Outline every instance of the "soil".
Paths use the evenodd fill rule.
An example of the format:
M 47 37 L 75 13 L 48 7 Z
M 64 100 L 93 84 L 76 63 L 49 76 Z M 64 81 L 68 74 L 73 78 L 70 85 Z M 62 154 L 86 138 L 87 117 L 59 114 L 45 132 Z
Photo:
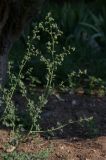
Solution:
M 42 113 L 41 117 L 41 122 L 40 122 L 42 130 L 50 129 L 50 128 L 54 126 L 54 128 L 58 126 L 58 124 L 61 125 L 66 124 L 65 127 L 60 130 L 57 130 L 53 133 L 44 133 L 37 136 L 31 136 L 26 140 L 28 141 L 20 143 L 16 149 L 19 153 L 21 151 L 25 152 L 36 153 L 47 148 L 50 148 L 50 154 L 48 160 L 106 160 L 106 97 L 91 97 L 84 95 L 83 96 L 79 95 L 72 94 L 66 93 L 58 94 L 60 93 L 56 93 L 50 97 L 48 102 Z M 9 132 L 10 131 L 1 129 L 0 132 L 0 152 L 4 152 L 5 151 L 4 146 L 5 143 L 9 141 Z M 21 96 L 16 96 L 14 101 L 20 103 L 20 106 L 24 106 L 23 99 L 19 97 Z

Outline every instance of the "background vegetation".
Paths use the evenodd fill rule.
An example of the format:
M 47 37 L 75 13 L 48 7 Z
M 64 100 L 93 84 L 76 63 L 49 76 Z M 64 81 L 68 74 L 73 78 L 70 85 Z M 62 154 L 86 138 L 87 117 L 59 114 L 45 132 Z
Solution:
M 57 49 L 58 52 L 61 48 L 64 43 L 66 47 L 67 46 L 70 45 L 75 48 L 75 52 L 67 57 L 68 58 L 65 58 L 64 64 L 57 70 L 56 84 L 60 83 L 61 81 L 65 81 L 67 84 L 67 75 L 74 71 L 78 72 L 79 69 L 83 70 L 87 69 L 87 72 L 89 75 L 101 78 L 106 81 L 106 74 L 105 70 L 106 66 L 106 19 L 105 21 L 106 13 L 106 8 L 105 1 L 97 1 L 99 0 L 91 1 L 80 1 L 75 3 L 71 0 L 67 1 L 61 1 L 61 5 L 60 6 L 60 1 L 56 1 L 52 0 L 54 1 L 47 3 L 45 8 L 42 11 L 38 18 L 34 19 L 33 21 L 37 22 L 43 19 L 49 10 L 50 11 L 51 11 L 53 16 L 55 19 L 60 28 L 64 33 L 64 36 L 59 45 Z M 33 27 L 33 22 L 26 30 L 20 38 L 20 40 L 16 42 L 16 43 L 11 50 L 10 59 L 15 59 L 17 63 L 21 58 L 24 52 L 26 45 L 26 38 L 27 36 L 31 31 Z M 45 84 L 44 76 L 46 71 L 44 65 L 36 59 L 32 60 L 30 65 L 34 65 L 36 69 L 33 73 L 40 80 L 42 85 Z M 46 53 L 43 46 L 46 37 L 42 38 L 41 46 L 43 54 L 47 54 Z M 15 67 L 16 71 L 17 69 L 17 64 Z

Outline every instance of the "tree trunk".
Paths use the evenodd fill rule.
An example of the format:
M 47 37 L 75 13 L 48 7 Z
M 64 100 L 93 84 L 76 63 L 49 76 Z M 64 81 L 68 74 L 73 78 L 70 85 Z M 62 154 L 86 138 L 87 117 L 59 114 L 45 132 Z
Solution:
M 5 84 L 7 75 L 8 63 L 8 57 L 9 51 L 11 47 L 11 42 L 7 39 L 9 38 L 4 37 L 6 38 L 0 39 L 2 41 L 2 45 L 0 49 L 0 85 L 2 88 Z M 2 101 L 2 95 L 0 92 L 0 113 L 2 113 L 3 106 Z
M 0 85 L 3 85 L 5 83 L 7 71 L 8 61 L 8 53 L 6 54 L 7 53 L 0 55 Z
M 4 55 L 0 55 L 0 84 L 2 87 L 4 83 L 5 83 L 7 71 L 8 61 L 8 54 L 2 54 Z M 3 108 L 2 103 L 2 95 L 0 92 L 0 113 L 2 113 L 2 106 Z

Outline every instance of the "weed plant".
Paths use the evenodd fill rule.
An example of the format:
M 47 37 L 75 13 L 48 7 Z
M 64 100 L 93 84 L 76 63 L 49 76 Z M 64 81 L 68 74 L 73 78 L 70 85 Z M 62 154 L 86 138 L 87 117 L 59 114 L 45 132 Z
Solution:
M 67 50 L 63 45 L 62 50 L 58 50 L 60 52 L 57 52 L 57 51 L 58 46 L 63 34 L 58 27 L 54 20 L 51 16 L 51 13 L 48 13 L 44 20 L 41 22 L 34 24 L 34 28 L 30 36 L 28 36 L 27 44 L 27 48 L 23 58 L 22 59 L 19 65 L 17 72 L 15 72 L 14 68 L 14 64 L 13 62 L 9 62 L 8 71 L 8 82 L 7 86 L 3 87 L 0 88 L 3 96 L 2 97 L 3 104 L 4 110 L 1 118 L 0 121 L 3 125 L 11 129 L 10 140 L 9 144 L 13 146 L 15 145 L 16 146 L 20 140 L 23 140 L 22 133 L 26 133 L 27 131 L 27 138 L 30 134 L 41 133 L 50 133 L 52 136 L 54 132 L 58 130 L 62 130 L 62 129 L 70 124 L 75 123 L 71 120 L 64 124 L 57 122 L 57 126 L 50 128 L 47 130 L 43 131 L 40 126 L 41 115 L 46 104 L 47 104 L 49 96 L 53 93 L 55 87 L 55 83 L 56 74 L 58 67 L 62 65 L 64 58 L 72 53 L 74 49 L 69 46 Z M 36 84 L 40 83 L 39 82 L 39 79 L 33 76 L 32 72 L 37 69 L 33 66 L 33 67 L 30 66 L 30 62 L 35 58 L 36 59 L 37 58 L 44 65 L 46 69 L 46 73 L 44 77 L 45 81 L 45 84 L 43 92 L 39 95 L 36 94 Z M 19 104 L 18 104 L 14 101 L 14 97 L 18 91 L 22 98 L 24 98 L 25 104 L 25 108 Z M 24 111 L 24 115 L 23 115 L 19 112 L 19 108 L 22 108 Z M 91 119 L 89 118 L 85 119 L 84 120 L 84 121 L 88 121 Z M 42 52 L 42 46 L 46 53 Z M 42 40 L 44 42 L 43 47 L 41 44 Z M 23 155 L 19 155 L 19 159 L 22 156 L 23 159 Z M 27 71 L 23 70 L 27 67 Z M 12 156 L 14 157 L 14 155 L 9 155 Z
M 39 119 L 40 121 L 42 111 L 48 100 L 48 98 L 52 93 L 54 86 L 54 82 L 58 66 L 62 65 L 63 60 L 64 62 L 64 57 L 71 53 L 72 49 L 69 47 L 67 50 L 64 46 L 62 50 L 62 51 L 57 54 L 56 51 L 57 45 L 58 47 L 59 40 L 63 34 L 59 29 L 53 18 L 52 18 L 50 13 L 48 13 L 48 14 L 43 21 L 37 24 L 35 24 L 31 36 L 28 36 L 27 47 L 26 52 L 24 56 L 19 65 L 18 73 L 14 71 L 14 64 L 13 62 L 9 62 L 8 73 L 8 83 L 7 87 L 1 88 L 2 95 L 3 95 L 2 99 L 4 107 L 3 115 L 2 116 L 0 120 L 4 126 L 11 128 L 13 133 L 18 133 L 23 130 L 23 128 L 29 131 L 28 136 L 34 129 L 35 133 L 40 131 Z M 33 69 L 37 69 L 36 68 L 32 68 L 30 67 L 30 63 L 32 59 L 36 58 L 36 57 L 45 65 L 46 69 L 45 81 L 46 81 L 45 87 L 43 93 L 35 98 L 35 92 L 34 88 L 36 87 L 36 83 L 38 82 L 37 78 L 33 77 L 32 74 Z M 25 128 L 25 124 L 22 121 L 22 116 L 18 113 L 18 109 L 19 105 L 17 106 L 13 99 L 15 94 L 18 91 L 25 100 L 26 102 L 26 106 L 25 111 L 27 114 L 28 119 L 27 120 L 29 125 L 28 128 Z M 45 44 L 45 48 L 48 54 L 45 55 L 41 53 L 40 46 L 41 48 L 40 43 L 42 37 L 41 34 L 46 39 Z M 24 72 L 24 68 L 29 65 L 27 72 L 25 74 Z

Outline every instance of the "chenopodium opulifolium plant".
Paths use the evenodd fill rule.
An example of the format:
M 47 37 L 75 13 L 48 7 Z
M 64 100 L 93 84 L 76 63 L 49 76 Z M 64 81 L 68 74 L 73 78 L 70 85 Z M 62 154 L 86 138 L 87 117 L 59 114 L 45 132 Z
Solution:
M 62 63 L 64 59 L 64 57 L 71 53 L 72 49 L 73 50 L 70 46 L 67 50 L 65 47 L 62 47 L 62 51 L 58 53 L 57 53 L 56 49 L 59 43 L 59 39 L 60 39 L 63 33 L 60 31 L 57 25 L 51 15 L 51 13 L 48 13 L 44 20 L 44 21 L 34 25 L 34 28 L 32 32 L 31 36 L 28 36 L 27 47 L 26 52 L 19 66 L 19 72 L 14 74 L 13 69 L 13 63 L 9 63 L 9 68 L 8 72 L 9 78 L 9 84 L 8 88 L 2 88 L 3 98 L 4 105 L 5 107 L 3 115 L 1 119 L 3 124 L 7 126 L 12 127 L 14 131 L 15 130 L 17 122 L 23 126 L 22 122 L 21 121 L 20 115 L 17 114 L 17 106 L 15 106 L 15 104 L 13 100 L 13 97 L 17 89 L 20 90 L 21 95 L 26 99 L 26 109 L 29 117 L 30 123 L 30 127 L 29 132 L 30 134 L 32 130 L 39 131 L 40 129 L 39 123 L 39 119 L 41 118 L 42 109 L 45 105 L 47 103 L 48 97 L 48 96 L 52 94 L 52 91 L 54 87 L 54 80 L 56 75 L 55 74 L 58 67 L 58 66 L 62 65 Z M 35 101 L 34 96 L 30 96 L 28 87 L 24 81 L 25 75 L 23 71 L 26 66 L 27 66 L 28 62 L 30 63 L 30 62 L 33 57 L 38 57 L 41 62 L 45 64 L 47 72 L 46 76 L 46 83 L 44 91 L 41 95 L 42 96 L 38 96 L 37 101 Z M 45 49 L 47 53 L 46 55 L 42 54 L 42 52 L 39 48 L 38 45 L 41 41 L 41 35 L 43 34 L 47 37 L 47 41 L 45 43 Z M 28 68 L 28 72 L 29 78 L 31 81 L 30 83 L 34 86 L 36 86 L 36 78 L 32 76 L 32 70 L 37 69 L 33 67 L 34 68 Z

